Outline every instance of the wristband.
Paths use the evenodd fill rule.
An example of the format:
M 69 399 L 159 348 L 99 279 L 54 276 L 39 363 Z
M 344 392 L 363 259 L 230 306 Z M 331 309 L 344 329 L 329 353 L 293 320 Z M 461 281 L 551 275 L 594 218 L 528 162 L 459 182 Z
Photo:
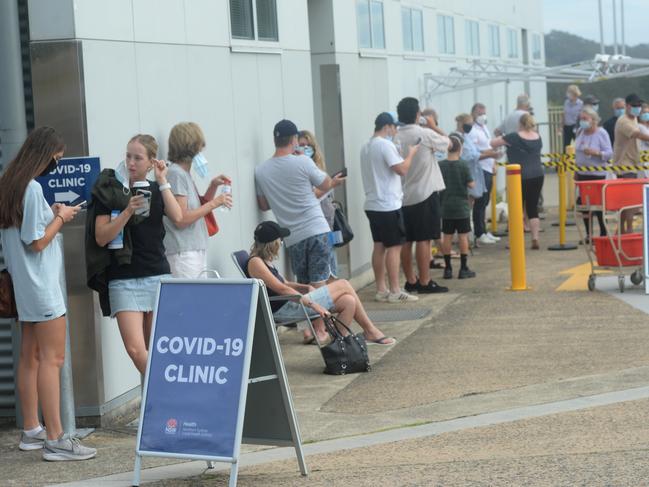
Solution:
M 159 188 L 160 191 L 169 190 L 171 189 L 171 185 L 170 183 L 167 183 L 160 185 Z
M 65 224 L 65 220 L 61 216 L 57 214 L 55 217 L 55 219 L 58 218 L 60 218 L 63 226 Z

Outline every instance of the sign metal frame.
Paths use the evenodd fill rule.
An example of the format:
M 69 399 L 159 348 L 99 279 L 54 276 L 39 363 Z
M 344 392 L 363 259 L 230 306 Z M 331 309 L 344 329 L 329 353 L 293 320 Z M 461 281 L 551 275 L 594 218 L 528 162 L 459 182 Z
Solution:
M 231 463 L 229 486 L 235 487 L 237 482 L 241 443 L 284 446 L 294 446 L 300 470 L 303 476 L 308 475 L 308 468 L 305 462 L 297 416 L 293 405 L 285 370 L 264 282 L 256 279 L 182 279 L 166 278 L 159 281 L 150 339 L 150 348 L 144 380 L 139 422 L 136 444 L 133 486 L 140 486 L 141 460 L 144 456 L 174 458 L 185 458 L 191 460 L 207 461 L 208 468 L 213 468 L 213 462 Z M 220 286 L 250 284 L 252 288 L 243 361 L 243 366 L 238 403 L 237 420 L 236 424 L 232 457 L 201 455 L 179 452 L 162 452 L 140 449 L 149 387 L 151 361 L 153 356 L 160 296 L 163 286 L 181 284 L 215 285 Z M 249 387 L 275 380 L 280 394 L 274 398 L 281 398 L 289 431 L 284 431 L 285 439 L 272 438 L 274 431 L 265 439 L 263 430 L 259 435 L 244 437 L 244 428 L 248 414 L 253 415 L 257 412 L 247 407 Z M 259 354 L 270 351 L 275 372 L 250 378 L 255 349 Z M 269 346 L 265 351 L 261 348 L 265 346 Z M 275 387 L 274 394 L 278 392 Z

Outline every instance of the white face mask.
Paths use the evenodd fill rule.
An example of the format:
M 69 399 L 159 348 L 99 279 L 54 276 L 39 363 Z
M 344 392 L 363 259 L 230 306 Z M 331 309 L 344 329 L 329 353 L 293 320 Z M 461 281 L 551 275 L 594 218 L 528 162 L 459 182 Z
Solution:
M 192 166 L 199 177 L 205 179 L 208 175 L 208 163 L 206 159 L 200 152 L 194 156 L 192 160 Z
M 481 114 L 483 115 L 479 115 L 476 119 L 476 122 L 480 124 L 481 125 L 486 125 L 487 123 L 487 118 L 486 114 Z

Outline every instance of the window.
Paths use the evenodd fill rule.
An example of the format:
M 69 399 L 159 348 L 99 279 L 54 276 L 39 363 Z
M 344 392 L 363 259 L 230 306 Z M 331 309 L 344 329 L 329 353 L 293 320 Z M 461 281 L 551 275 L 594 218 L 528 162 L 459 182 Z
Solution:
M 466 54 L 470 56 L 480 56 L 480 33 L 479 24 L 477 21 L 465 20 L 466 42 Z
M 402 8 L 402 19 L 403 41 L 404 51 L 417 51 L 421 52 L 424 50 L 423 33 L 423 15 L 421 10 L 406 8 Z
M 508 58 L 518 58 L 518 32 L 513 29 L 508 29 Z
M 542 59 L 541 36 L 542 35 L 537 34 L 533 34 L 532 41 L 532 58 L 535 60 L 540 60 Z
M 383 5 L 382 1 L 374 0 L 357 0 L 357 18 L 359 41 L 359 47 L 365 48 L 385 49 Z
M 489 37 L 489 55 L 492 57 L 500 57 L 500 30 L 499 26 L 495 25 L 488 25 Z
M 438 21 L 438 36 L 439 52 L 445 54 L 455 54 L 454 29 L 454 21 L 453 17 L 444 15 L 438 15 L 437 19 Z
M 265 41 L 278 41 L 277 11 L 276 0 L 230 0 L 230 10 L 232 37 L 236 39 L 258 40 Z

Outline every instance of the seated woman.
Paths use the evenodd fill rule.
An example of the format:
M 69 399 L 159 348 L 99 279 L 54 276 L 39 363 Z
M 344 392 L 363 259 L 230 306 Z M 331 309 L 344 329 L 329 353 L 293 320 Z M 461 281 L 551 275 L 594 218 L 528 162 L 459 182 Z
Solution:
M 286 281 L 272 263 L 278 256 L 281 240 L 290 234 L 289 230 L 279 226 L 276 222 L 266 221 L 258 225 L 254 233 L 254 241 L 249 259 L 244 268 L 245 275 L 264 281 L 270 297 L 276 296 L 301 294 L 300 302 L 304 305 L 323 317 L 332 312 L 338 313 L 338 319 L 348 325 L 354 319 L 362 328 L 367 342 L 386 346 L 396 344 L 396 339 L 385 336 L 370 320 L 357 294 L 348 281 L 341 279 L 316 289 L 310 286 Z M 297 302 L 287 301 L 271 301 L 271 307 L 276 320 L 304 319 L 304 312 Z M 319 343 L 327 343 L 329 339 L 322 318 L 312 320 Z

